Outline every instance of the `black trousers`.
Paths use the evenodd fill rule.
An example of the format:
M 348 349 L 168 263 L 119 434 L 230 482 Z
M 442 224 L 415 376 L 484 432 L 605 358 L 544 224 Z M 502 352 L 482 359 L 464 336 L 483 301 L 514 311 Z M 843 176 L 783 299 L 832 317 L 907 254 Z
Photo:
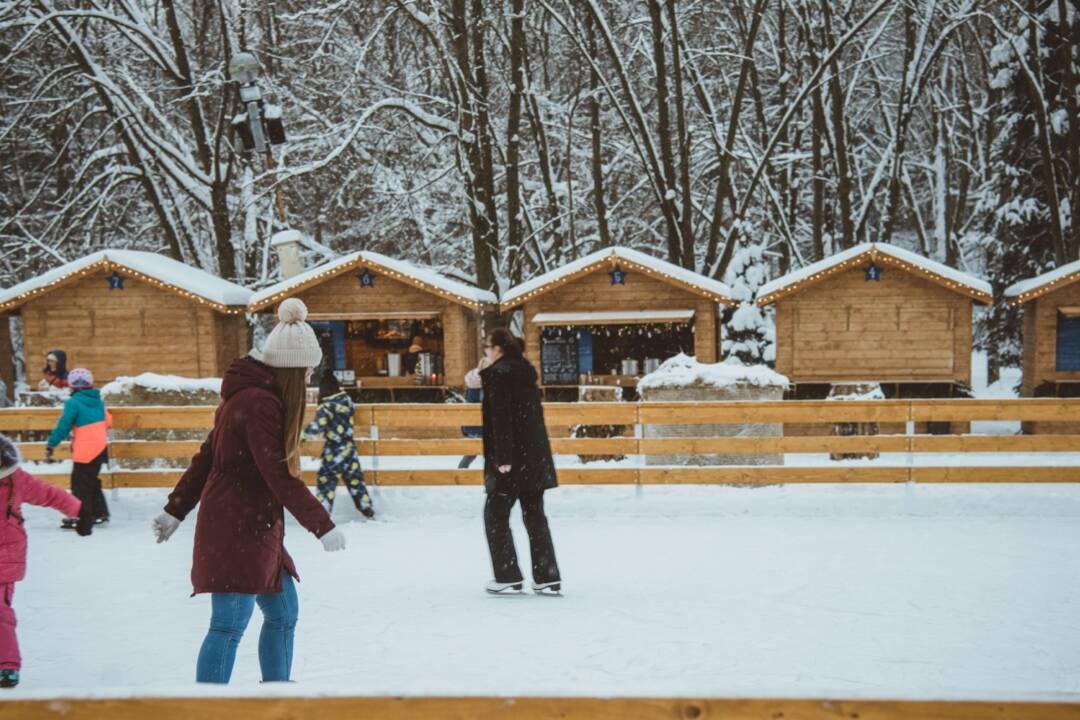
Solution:
M 515 503 L 520 501 L 523 520 L 529 537 L 533 579 L 538 584 L 559 581 L 560 577 L 551 535 L 543 505 L 543 491 L 526 494 L 488 493 L 484 509 L 485 528 L 496 581 L 503 583 L 521 582 L 523 578 L 520 570 L 509 524 L 510 511 Z
M 89 515 L 90 521 L 109 518 L 109 512 L 103 492 L 99 475 L 101 467 L 108 460 L 107 451 L 104 451 L 88 463 L 74 463 L 71 475 L 71 491 L 82 503 L 81 515 Z

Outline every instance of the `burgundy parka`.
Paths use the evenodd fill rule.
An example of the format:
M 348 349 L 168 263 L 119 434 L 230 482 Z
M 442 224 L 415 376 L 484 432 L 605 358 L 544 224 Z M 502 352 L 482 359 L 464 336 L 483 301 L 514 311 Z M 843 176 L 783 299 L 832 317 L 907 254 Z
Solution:
M 282 569 L 299 580 L 293 561 L 284 547 L 284 508 L 288 509 L 303 527 L 320 538 L 335 527 L 329 515 L 302 481 L 290 474 L 285 454 L 283 405 L 274 388 L 271 368 L 249 357 L 234 360 L 223 378 L 221 403 L 217 409 L 213 428 L 169 497 L 165 511 L 181 520 L 201 501 L 196 525 L 191 579 L 195 593 L 241 593 L 254 594 L 280 592 Z

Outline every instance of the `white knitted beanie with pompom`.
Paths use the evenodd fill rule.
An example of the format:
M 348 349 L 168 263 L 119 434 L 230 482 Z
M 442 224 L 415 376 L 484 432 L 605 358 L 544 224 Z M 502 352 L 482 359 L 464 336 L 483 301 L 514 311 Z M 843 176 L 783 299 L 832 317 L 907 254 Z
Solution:
M 258 358 L 267 365 L 277 368 L 315 368 L 320 362 L 323 354 L 313 329 L 305 320 L 309 312 L 302 300 L 290 298 L 283 301 L 278 308 L 279 322 L 268 335 L 263 348 Z

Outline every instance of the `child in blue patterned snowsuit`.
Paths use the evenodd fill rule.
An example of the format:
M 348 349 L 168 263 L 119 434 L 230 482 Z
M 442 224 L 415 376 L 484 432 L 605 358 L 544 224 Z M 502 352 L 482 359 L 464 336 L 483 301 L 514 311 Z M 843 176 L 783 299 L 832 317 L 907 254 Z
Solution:
M 372 502 L 365 484 L 358 454 L 355 445 L 353 427 L 354 412 L 355 408 L 352 399 L 341 389 L 337 380 L 331 372 L 325 372 L 320 382 L 319 406 L 314 419 L 304 430 L 304 440 L 322 434 L 326 442 L 320 457 L 321 466 L 317 476 L 317 498 L 330 513 L 339 479 L 349 493 L 357 509 L 368 519 L 374 518 Z

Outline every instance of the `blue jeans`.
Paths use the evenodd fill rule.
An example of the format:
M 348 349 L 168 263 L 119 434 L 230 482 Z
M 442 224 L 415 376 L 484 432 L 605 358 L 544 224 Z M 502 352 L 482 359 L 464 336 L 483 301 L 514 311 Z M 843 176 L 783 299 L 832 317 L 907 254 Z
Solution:
M 298 599 L 293 580 L 287 572 L 282 572 L 282 592 L 261 594 L 211 593 L 212 614 L 209 631 L 200 649 L 197 663 L 196 682 L 211 683 L 229 683 L 240 641 L 253 613 L 254 606 L 257 602 L 264 617 L 260 635 L 258 652 L 263 681 L 289 681 L 292 661 L 294 634 L 298 616 Z

